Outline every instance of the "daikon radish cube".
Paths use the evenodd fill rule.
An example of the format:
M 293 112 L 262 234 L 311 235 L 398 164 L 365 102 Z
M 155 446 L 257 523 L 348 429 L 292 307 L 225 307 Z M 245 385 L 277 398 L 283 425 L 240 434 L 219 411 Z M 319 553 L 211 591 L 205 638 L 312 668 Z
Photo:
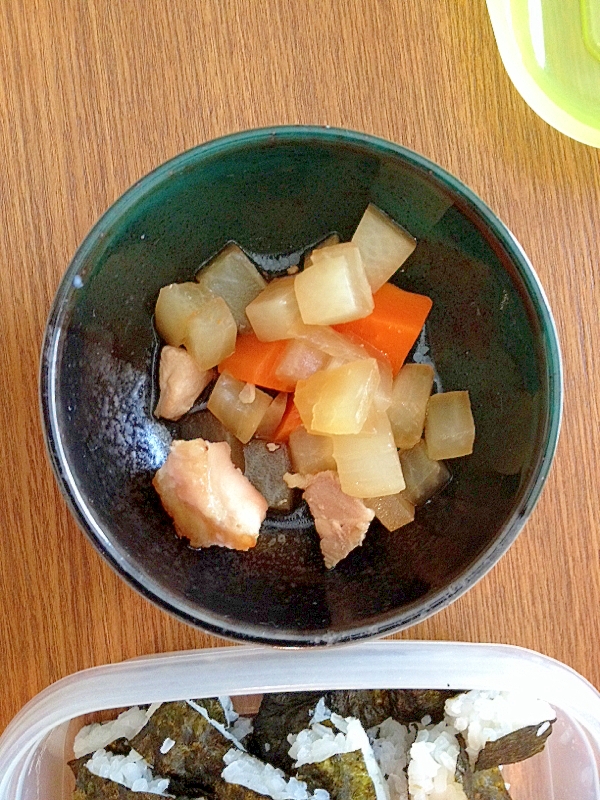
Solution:
M 369 204 L 352 238 L 352 242 L 357 245 L 360 251 L 366 275 L 373 292 L 377 291 L 400 267 L 416 248 L 416 240 L 399 225 L 373 204 Z
M 327 326 L 307 326 L 303 325 L 299 327 L 294 327 L 293 332 L 294 338 L 307 343 L 326 354 L 338 363 L 333 366 L 340 366 L 341 364 L 371 357 L 362 344 L 342 334 Z
M 399 493 L 405 488 L 405 484 L 398 454 L 394 442 L 390 424 L 387 416 L 384 412 L 380 417 L 375 433 L 363 435 L 333 436 L 333 452 L 342 489 L 347 494 L 354 497 L 367 498 L 386 496 Z
M 396 444 L 399 449 L 406 450 L 415 446 L 422 438 L 427 405 L 431 394 L 434 374 L 431 366 L 423 364 L 405 364 L 394 380 L 392 394 L 392 402 L 388 412 Z
M 406 497 L 404 492 L 399 493 L 382 497 L 370 498 L 364 500 L 365 505 L 373 510 L 376 516 L 379 520 L 390 532 L 398 529 L 414 520 L 415 512 L 415 507 Z
M 332 233 L 314 247 L 310 254 L 306 255 L 304 259 L 304 267 L 310 266 L 312 263 L 312 254 L 315 250 L 319 250 L 328 247 L 339 244 L 341 239 L 337 233 Z
M 266 342 L 291 338 L 293 328 L 303 329 L 303 325 L 294 289 L 296 276 L 287 276 L 280 278 L 273 279 L 259 295 L 246 306 L 246 313 L 256 337 L 260 340 Z
M 255 389 L 253 402 L 243 402 L 247 399 L 242 393 L 248 385 L 223 372 L 219 377 L 211 393 L 207 406 L 208 410 L 231 432 L 244 444 L 252 438 L 272 401 L 272 397 L 258 389 Z
M 406 486 L 404 496 L 412 503 L 417 506 L 423 505 L 446 485 L 450 479 L 450 473 L 443 462 L 432 460 L 428 457 L 424 442 L 422 441 L 409 450 L 400 452 L 400 459 Z
M 315 435 L 307 432 L 304 427 L 300 426 L 291 433 L 289 439 L 289 449 L 294 472 L 302 474 L 315 474 L 319 472 L 330 470 L 336 471 L 336 465 L 333 455 L 333 442 L 331 437 L 324 435 Z
M 430 397 L 427 406 L 425 425 L 425 440 L 428 456 L 435 460 L 455 458 L 467 455 L 472 453 L 475 436 L 475 428 L 468 391 L 454 391 L 437 394 Z
M 255 433 L 256 437 L 271 441 L 282 420 L 287 404 L 288 398 L 288 394 L 284 392 L 280 392 L 274 399 L 267 409 Z
M 246 307 L 268 284 L 242 250 L 235 244 L 229 244 L 222 250 L 206 265 L 197 273 L 196 280 L 200 286 L 214 295 L 222 297 L 230 308 L 240 333 L 251 331 L 250 324 L 245 312 Z
M 183 343 L 201 370 L 207 370 L 217 365 L 225 358 L 234 352 L 237 333 L 237 327 L 231 311 L 224 300 L 220 297 L 215 297 L 205 303 L 192 315 L 187 320 Z
M 297 382 L 295 397 L 295 403 L 303 423 L 309 432 L 329 434 L 354 434 L 359 433 L 364 424 L 379 384 L 379 373 L 376 359 L 359 360 L 330 370 L 319 371 L 306 380 Z
M 319 370 L 323 369 L 331 361 L 330 356 L 308 342 L 300 339 L 291 339 L 275 371 L 276 376 L 292 383 L 306 379 Z
M 374 307 L 372 292 L 368 283 L 358 248 L 350 243 L 346 243 L 313 251 L 311 258 L 313 264 L 295 277 L 295 291 L 302 320 L 305 324 L 320 325 L 330 325 L 360 319 L 370 314 Z
M 214 295 L 193 282 L 171 284 L 162 288 L 159 293 L 155 309 L 155 322 L 158 332 L 168 345 L 178 347 L 182 345 L 185 337 L 187 322 L 191 315 L 198 311 Z

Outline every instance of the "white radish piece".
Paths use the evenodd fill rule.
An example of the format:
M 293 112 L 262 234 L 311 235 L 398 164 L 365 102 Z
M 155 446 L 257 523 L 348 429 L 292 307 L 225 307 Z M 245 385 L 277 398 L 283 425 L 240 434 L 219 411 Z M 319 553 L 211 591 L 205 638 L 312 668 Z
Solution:
M 214 386 L 207 404 L 208 410 L 232 433 L 244 444 L 252 438 L 272 401 L 271 396 L 260 390 L 255 388 L 253 402 L 243 402 L 249 398 L 244 395 L 246 384 L 234 378 L 227 373 L 222 373 Z
M 416 248 L 416 240 L 399 225 L 373 204 L 369 204 L 352 238 L 352 242 L 357 245 L 360 251 L 367 278 L 373 292 L 377 291 L 400 267 Z
M 475 428 L 468 391 L 452 391 L 438 394 L 431 396 L 428 402 L 425 423 L 425 440 L 428 456 L 433 460 L 447 459 L 465 456 L 472 453 L 475 436 Z
M 187 319 L 183 343 L 190 354 L 194 359 L 200 369 L 206 370 L 216 366 L 224 359 L 234 352 L 237 333 L 237 327 L 231 311 L 224 300 L 220 297 L 216 297 L 203 304 L 200 309 Z
M 222 250 L 206 265 L 199 272 L 196 277 L 199 286 L 215 295 L 223 298 L 229 307 L 236 322 L 239 334 L 251 331 L 251 327 L 245 312 L 246 306 L 268 285 L 256 268 L 238 245 L 231 243 Z
M 162 288 L 159 293 L 155 309 L 155 322 L 158 332 L 168 345 L 179 348 L 183 343 L 186 332 L 187 322 L 191 315 L 198 311 L 213 295 L 193 282 L 171 284 Z
M 405 364 L 394 380 L 392 391 L 392 401 L 388 411 L 396 446 L 401 450 L 413 448 L 422 438 L 427 406 L 430 397 L 433 384 L 434 372 L 430 365 L 422 364 Z
M 313 251 L 312 264 L 296 276 L 294 286 L 302 321 L 309 325 L 331 325 L 359 319 L 369 315 L 374 307 L 372 292 L 366 277 L 358 247 L 350 243 L 346 243 Z

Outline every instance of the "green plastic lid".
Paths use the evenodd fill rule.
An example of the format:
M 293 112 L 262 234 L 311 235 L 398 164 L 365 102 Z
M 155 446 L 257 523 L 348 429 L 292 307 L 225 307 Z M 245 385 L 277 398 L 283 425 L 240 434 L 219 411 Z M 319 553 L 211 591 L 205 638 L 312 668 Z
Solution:
M 517 90 L 536 113 L 556 129 L 577 140 L 600 148 L 600 0 L 487 0 L 488 10 L 503 63 Z

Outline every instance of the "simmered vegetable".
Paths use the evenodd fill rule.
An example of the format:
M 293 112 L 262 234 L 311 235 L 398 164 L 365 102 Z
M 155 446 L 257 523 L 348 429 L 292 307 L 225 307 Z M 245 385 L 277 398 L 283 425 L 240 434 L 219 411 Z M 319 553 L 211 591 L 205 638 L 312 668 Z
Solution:
M 296 388 L 295 402 L 304 425 L 309 432 L 343 435 L 359 433 L 365 422 L 379 383 L 379 374 L 377 362 L 372 358 L 348 363 L 339 367 L 316 373 L 305 381 L 299 381 Z
M 359 250 L 349 242 L 313 251 L 312 264 L 296 276 L 294 286 L 302 320 L 305 324 L 320 325 L 330 325 L 359 319 L 368 315 L 373 309 L 373 299 L 371 290 L 365 274 Z
M 333 453 L 336 463 L 342 489 L 347 494 L 353 497 L 370 498 L 396 494 L 406 488 L 398 454 L 394 442 L 389 420 L 386 414 L 380 414 L 376 434 L 333 436 Z
M 398 529 L 414 520 L 415 512 L 415 507 L 406 497 L 404 491 L 396 494 L 380 497 L 376 497 L 364 500 L 365 504 L 375 512 L 375 515 L 379 520 L 390 532 Z
M 295 292 L 295 277 L 289 276 L 273 279 L 267 286 L 246 308 L 246 313 L 256 337 L 262 341 L 267 342 L 290 338 L 293 328 L 303 325 Z
M 283 356 L 287 345 L 286 341 L 261 342 L 253 332 L 238 337 L 234 353 L 219 364 L 219 372 L 227 372 L 239 380 L 280 392 L 289 392 L 294 390 L 295 383 L 277 376 L 277 368 Z
M 433 367 L 420 364 L 403 364 L 422 331 L 432 305 L 431 298 L 386 283 L 416 247 L 415 240 L 381 210 L 369 204 L 351 242 L 340 243 L 338 234 L 329 235 L 287 269 L 287 275 L 266 281 L 238 244 L 228 244 L 199 272 L 196 283 L 173 284 L 162 289 L 156 308 L 156 326 L 169 345 L 162 353 L 165 364 L 177 359 L 177 370 L 162 370 L 159 413 L 176 421 L 183 413 L 178 434 L 188 440 L 196 419 L 212 419 L 232 448 L 235 464 L 246 463 L 246 474 L 274 508 L 291 509 L 291 487 L 304 489 L 319 534 L 326 566 L 331 568 L 362 542 L 373 514 L 392 532 L 414 520 L 415 506 L 423 504 L 444 487 L 451 477 L 442 460 L 472 452 L 474 428 L 467 391 L 432 395 Z M 199 381 L 199 372 L 218 366 L 219 377 L 212 389 L 206 411 L 184 414 L 211 376 Z M 218 543 L 236 540 L 237 529 L 217 532 Z M 200 532 L 193 530 L 194 539 L 207 547 L 211 542 L 200 521 Z M 182 513 L 185 525 L 195 526 L 187 506 Z M 168 511 L 171 498 L 168 491 L 163 502 Z M 174 509 L 181 511 L 175 491 Z M 184 362 L 193 369 L 183 374 Z
M 396 445 L 401 450 L 413 448 L 422 438 L 427 405 L 431 394 L 434 374 L 432 366 L 421 364 L 405 364 L 394 380 L 392 394 L 392 402 L 388 412 Z
M 352 242 L 356 244 L 360 251 L 367 277 L 374 293 L 386 283 L 412 253 L 416 247 L 416 240 L 400 226 L 373 204 L 369 204 L 352 238 Z
M 242 393 L 247 385 L 236 379 L 227 373 L 222 373 L 216 383 L 208 402 L 208 410 L 228 428 L 243 444 L 251 439 L 272 401 L 272 397 L 258 389 L 255 389 L 253 398 L 250 402 Z
M 194 314 L 188 318 L 183 343 L 201 370 L 207 370 L 217 365 L 234 352 L 237 333 L 237 326 L 229 308 L 223 299 L 218 296 L 205 302 Z
M 290 339 L 275 371 L 276 376 L 287 382 L 292 383 L 309 378 L 314 373 L 326 367 L 331 359 L 326 353 L 309 342 L 299 339 Z
M 201 288 L 196 282 L 186 282 L 188 283 L 172 284 L 161 288 L 155 308 L 155 322 L 158 332 L 168 345 L 175 347 L 181 346 L 185 338 L 187 323 L 190 316 L 199 310 L 206 301 L 212 298 L 212 294 Z
M 336 463 L 333 457 L 333 441 L 330 436 L 322 435 L 315 435 L 307 432 L 303 425 L 291 432 L 289 439 L 289 447 L 292 465 L 294 472 L 302 474 L 315 474 L 319 472 L 330 470 L 336 471 Z
M 399 371 L 420 333 L 432 306 L 431 299 L 423 295 L 404 291 L 391 284 L 385 284 L 374 295 L 374 311 L 364 318 L 341 325 L 336 325 L 336 329 L 344 334 L 354 334 L 384 353 L 390 361 L 395 375 Z
M 428 401 L 425 425 L 425 440 L 428 456 L 433 459 L 448 459 L 464 456 L 472 453 L 475 435 L 475 429 L 468 391 L 454 391 L 433 395 Z
M 294 430 L 299 427 L 302 423 L 297 407 L 294 402 L 294 398 L 291 394 L 288 398 L 287 405 L 281 421 L 274 434 L 273 438 L 274 442 L 286 442 Z
M 274 399 L 267 409 L 256 431 L 256 437 L 265 440 L 272 441 L 273 437 L 283 418 L 288 402 L 288 394 L 284 392 L 280 392 Z
M 186 440 L 201 438 L 209 442 L 225 442 L 230 446 L 232 463 L 243 472 L 245 467 L 243 445 L 238 438 L 215 417 L 209 410 L 205 409 L 189 415 L 180 423 L 179 432 L 179 438 Z
M 229 244 L 212 259 L 207 265 L 202 268 L 196 277 L 197 282 L 201 287 L 216 296 L 223 298 L 229 307 L 235 320 L 240 334 L 251 330 L 249 322 L 245 312 L 246 307 L 268 284 L 242 250 L 235 244 Z
M 291 465 L 288 447 L 283 443 L 270 446 L 267 442 L 254 439 L 246 444 L 244 448 L 245 462 L 245 475 L 266 500 L 269 507 L 277 510 L 288 511 L 292 509 L 293 492 L 283 480 L 283 475 L 289 472 Z
M 447 484 L 450 479 L 450 473 L 443 462 L 431 460 L 428 456 L 424 441 L 420 441 L 416 446 L 409 450 L 400 453 L 400 459 L 406 486 L 404 496 L 417 507 L 424 504 Z

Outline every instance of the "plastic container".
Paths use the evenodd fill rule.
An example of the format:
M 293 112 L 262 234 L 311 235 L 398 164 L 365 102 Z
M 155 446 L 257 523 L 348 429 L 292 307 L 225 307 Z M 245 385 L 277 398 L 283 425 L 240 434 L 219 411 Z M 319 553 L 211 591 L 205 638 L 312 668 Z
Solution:
M 71 756 L 72 738 L 83 722 L 81 718 L 90 712 L 144 703 L 229 694 L 233 696 L 255 695 L 270 691 L 358 688 L 434 688 L 524 690 L 551 703 L 557 711 L 557 723 L 544 751 L 528 761 L 505 768 L 504 774 L 518 800 L 598 800 L 600 796 L 600 694 L 583 678 L 567 666 L 532 651 L 501 645 L 406 641 L 384 641 L 338 649 L 287 651 L 253 647 L 231 647 L 148 657 L 80 672 L 53 684 L 28 703 L 7 728 L 0 740 L 0 800 L 67 800 L 74 784 L 66 763 Z
M 504 65 L 517 90 L 536 113 L 551 125 L 572 138 L 595 147 L 600 147 L 600 3 L 596 0 L 486 0 L 495 36 Z

